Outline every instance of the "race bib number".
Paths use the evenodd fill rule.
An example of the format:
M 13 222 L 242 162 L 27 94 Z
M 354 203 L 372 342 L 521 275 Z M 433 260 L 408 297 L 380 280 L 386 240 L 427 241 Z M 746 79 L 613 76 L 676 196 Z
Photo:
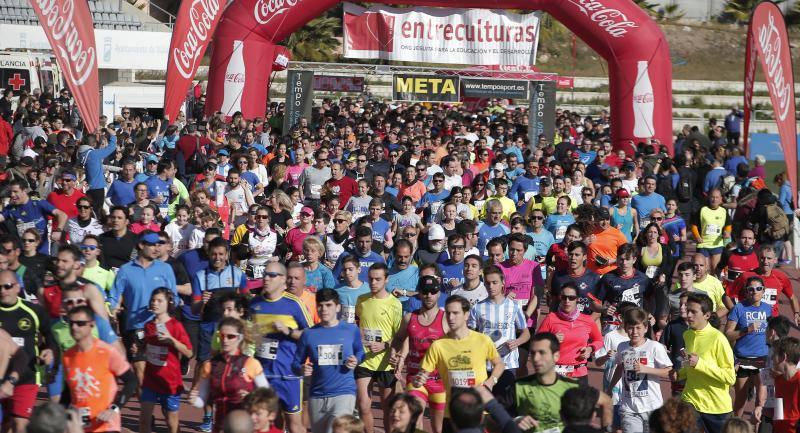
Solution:
M 573 365 L 560 365 L 556 364 L 555 369 L 556 373 L 562 376 L 568 376 L 575 372 L 575 366 Z
M 646 268 L 646 272 L 645 272 L 648 278 L 654 278 L 658 268 L 657 266 L 649 266 Z
M 168 215 L 168 213 L 169 209 L 167 205 L 164 205 L 159 207 L 159 214 L 162 218 L 166 218 Z
M 12 339 L 17 346 L 20 347 L 24 347 L 25 343 L 25 342 L 24 338 L 18 337 L 12 337 Z
M 262 279 L 263 277 L 266 266 L 264 265 L 252 265 L 252 269 L 253 279 Z
M 777 303 L 777 297 L 778 293 L 777 289 L 770 288 L 766 288 L 764 294 L 763 298 L 763 302 L 767 303 L 768 304 L 773 305 Z
M 257 354 L 258 357 L 270 360 L 275 360 L 277 357 L 279 342 L 278 340 L 268 338 L 264 338 L 262 342 L 259 347 Z
M 162 367 L 167 365 L 168 347 L 148 344 L 146 348 L 146 361 L 151 364 L 155 366 Z
M 631 288 L 626 290 L 622 292 L 621 301 L 624 302 L 632 302 L 639 305 L 639 301 L 640 295 L 638 288 Z
M 24 233 L 27 229 L 34 228 L 35 230 L 36 226 L 36 222 L 26 222 L 18 221 L 16 224 L 19 236 L 22 237 Z
M 81 418 L 81 421 L 84 426 L 88 426 L 90 424 L 91 420 L 91 413 L 90 408 L 86 407 L 78 407 L 76 408 Z
M 714 224 L 708 224 L 705 230 L 705 234 L 708 236 L 718 236 L 722 233 L 721 227 L 718 226 Z
M 451 387 L 464 388 L 470 388 L 476 386 L 475 372 L 471 370 L 457 370 L 455 371 L 449 371 L 449 383 Z
M 342 365 L 342 344 L 336 345 L 317 345 L 318 359 L 318 365 L 323 366 L 327 366 Z
M 341 319 L 348 323 L 355 323 L 355 310 L 356 310 L 355 306 L 344 306 L 343 304 L 341 311 Z
M 559 241 L 563 239 L 565 235 L 567 230 L 567 226 L 561 226 L 557 228 L 555 237 L 557 241 Z
M 643 230 L 643 228 L 648 226 L 651 222 L 652 221 L 648 218 L 644 218 L 646 219 L 642 219 L 642 221 L 641 225 L 640 230 Z
M 524 199 L 526 203 L 531 200 L 531 198 L 535 196 L 538 193 L 531 191 L 529 191 L 524 193 Z
M 310 188 L 311 195 L 318 196 L 320 193 L 322 186 L 323 185 L 316 185 L 312 184 L 311 183 Z
M 383 342 L 382 330 L 378 329 L 362 329 L 362 333 L 364 341 L 369 342 Z

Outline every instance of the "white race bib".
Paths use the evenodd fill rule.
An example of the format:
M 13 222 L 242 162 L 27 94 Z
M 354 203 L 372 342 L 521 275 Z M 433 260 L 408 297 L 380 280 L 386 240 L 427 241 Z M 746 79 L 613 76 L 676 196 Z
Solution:
M 646 219 L 642 219 L 642 221 L 641 225 L 640 230 L 642 230 L 646 227 L 651 223 L 651 220 L 648 218 L 644 218 Z
M 364 341 L 369 342 L 383 342 L 382 334 L 382 330 L 378 329 L 362 329 L 362 334 Z
M 264 338 L 258 349 L 257 354 L 258 357 L 271 360 L 275 360 L 277 357 L 279 341 L 274 339 Z
M 36 223 L 34 222 L 27 222 L 17 221 L 16 226 L 18 231 L 18 235 L 21 237 L 23 236 L 24 232 L 28 229 L 32 228 L 36 228 Z
M 537 192 L 529 191 L 524 193 L 524 199 L 526 203 L 533 197 L 537 194 Z
M 714 224 L 708 224 L 706 227 L 705 231 L 705 235 L 710 236 L 718 236 L 722 233 L 721 227 L 718 226 Z
M 561 226 L 557 228 L 555 237 L 557 241 L 559 241 L 563 239 L 565 235 L 567 230 L 567 226 Z
M 655 275 L 658 269 L 658 267 L 656 266 L 647 266 L 645 274 L 646 274 L 648 278 L 654 278 Z
M 567 376 L 575 372 L 575 366 L 573 365 L 560 365 L 556 364 L 555 367 L 556 373 L 562 376 Z
M 355 323 L 355 310 L 356 310 L 355 306 L 348 306 L 342 305 L 341 312 L 341 319 L 348 323 Z
M 17 346 L 20 347 L 24 347 L 25 343 L 25 342 L 24 338 L 18 337 L 12 337 L 12 339 Z
M 310 188 L 311 195 L 318 196 L 320 193 L 322 186 L 323 185 L 316 185 L 312 184 L 311 183 Z
M 769 288 L 765 288 L 765 290 L 763 298 L 763 302 L 768 303 L 766 304 L 774 305 L 777 303 L 777 299 L 778 293 L 777 289 Z
M 623 291 L 621 299 L 622 302 L 632 302 L 638 305 L 639 303 L 639 290 L 636 288 L 631 288 Z
M 464 388 L 470 388 L 476 386 L 475 372 L 471 370 L 457 370 L 455 371 L 449 371 L 449 384 L 451 387 Z
M 341 343 L 336 345 L 317 345 L 318 359 L 318 365 L 323 366 L 342 365 L 342 347 Z
M 266 266 L 264 265 L 253 265 L 252 267 L 253 275 L 253 279 L 262 279 L 263 277 Z
M 148 344 L 146 347 L 146 359 L 147 363 L 160 367 L 166 366 L 167 364 L 168 347 Z

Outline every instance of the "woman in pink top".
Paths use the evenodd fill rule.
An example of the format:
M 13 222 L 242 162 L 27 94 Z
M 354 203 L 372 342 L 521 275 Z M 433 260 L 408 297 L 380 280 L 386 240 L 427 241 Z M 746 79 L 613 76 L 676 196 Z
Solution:
M 299 217 L 300 221 L 299 225 L 289 230 L 285 238 L 286 244 L 290 251 L 287 260 L 292 261 L 300 261 L 303 253 L 303 241 L 313 232 L 314 228 L 313 222 L 315 214 L 313 209 L 305 205 L 301 210 Z
M 542 273 L 538 262 L 523 258 L 528 246 L 529 238 L 521 233 L 513 233 L 508 236 L 508 251 L 509 259 L 497 264 L 503 272 L 507 296 L 515 301 L 523 310 L 528 321 L 528 327 L 532 326 L 535 321 L 535 314 L 538 309 L 538 299 L 535 294 L 534 287 L 543 287 Z
M 287 179 L 291 186 L 299 186 L 299 179 L 305 168 L 309 166 L 306 162 L 306 156 L 305 151 L 302 147 L 298 147 L 295 151 L 295 155 L 293 163 L 289 165 L 286 172 Z
M 603 346 L 603 338 L 599 329 L 590 315 L 581 314 L 577 304 L 578 298 L 578 289 L 570 283 L 561 287 L 558 310 L 547 315 L 536 333 L 549 332 L 555 335 L 560 342 L 560 354 L 556 366 L 557 373 L 567 377 L 580 379 L 582 383 L 588 384 L 588 371 L 586 365 L 593 352 Z

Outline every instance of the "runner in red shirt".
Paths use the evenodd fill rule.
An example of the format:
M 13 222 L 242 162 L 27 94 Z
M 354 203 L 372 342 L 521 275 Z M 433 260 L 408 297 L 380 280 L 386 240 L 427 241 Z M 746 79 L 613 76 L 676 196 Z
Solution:
M 775 384 L 775 400 L 782 399 L 783 405 L 783 418 L 779 420 L 772 419 L 773 433 L 795 433 L 800 416 L 800 372 L 796 367 L 800 359 L 800 341 L 793 337 L 788 337 L 773 343 L 772 349 L 772 372 Z
M 65 170 L 61 175 L 62 189 L 55 190 L 48 195 L 47 200 L 56 208 L 67 214 L 68 218 L 74 218 L 78 216 L 78 212 L 76 204 L 79 199 L 86 195 L 76 188 L 77 178 L 75 174 Z
M 749 228 L 744 228 L 741 231 L 737 247 L 733 249 L 727 249 L 723 252 L 721 260 L 717 267 L 717 273 L 723 276 L 723 282 L 726 292 L 731 293 L 732 287 L 734 282 L 742 273 L 753 271 L 759 266 L 757 255 L 754 250 L 755 240 L 755 235 L 753 230 Z
M 330 191 L 330 193 L 338 196 L 340 200 L 339 208 L 343 209 L 351 197 L 358 194 L 358 184 L 354 179 L 345 176 L 344 168 L 341 162 L 333 162 L 331 165 L 331 178 L 324 183 L 324 189 Z
M 728 292 L 728 296 L 742 299 L 746 299 L 745 284 L 748 278 L 755 275 L 759 276 L 764 280 L 765 290 L 763 301 L 764 302 L 773 306 L 773 316 L 779 316 L 778 305 L 778 294 L 782 292 L 790 300 L 792 309 L 794 313 L 794 323 L 800 325 L 800 304 L 794 295 L 792 286 L 787 276 L 781 271 L 774 269 L 777 262 L 777 256 L 774 249 L 771 245 L 762 245 L 759 249 L 757 255 L 759 262 L 759 267 L 754 271 L 744 273 L 737 278 Z
M 140 433 L 151 433 L 153 409 L 157 402 L 165 412 L 170 433 L 177 433 L 179 429 L 180 396 L 183 390 L 181 368 L 179 354 L 188 358 L 192 357 L 192 346 L 188 335 L 182 323 L 169 315 L 176 307 L 172 292 L 166 288 L 157 288 L 152 293 L 149 305 L 156 318 L 145 324 L 144 348 L 138 348 L 145 351 L 146 357 L 145 373 L 140 396 L 141 404 Z

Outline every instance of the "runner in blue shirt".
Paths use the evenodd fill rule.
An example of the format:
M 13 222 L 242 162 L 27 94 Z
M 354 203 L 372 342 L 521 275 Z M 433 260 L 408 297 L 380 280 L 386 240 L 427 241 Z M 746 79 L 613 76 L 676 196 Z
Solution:
M 110 199 L 112 205 L 119 206 L 127 206 L 134 202 L 135 200 L 134 188 L 137 182 L 135 181 L 134 177 L 136 173 L 135 163 L 131 161 L 127 161 L 122 164 L 122 169 L 120 173 L 120 177 L 113 182 L 109 188 L 106 196 Z
M 644 192 L 633 196 L 631 200 L 631 205 L 638 212 L 639 224 L 640 229 L 646 227 L 650 222 L 650 212 L 657 208 L 662 210 L 666 210 L 666 202 L 663 196 L 655 192 L 656 186 L 656 180 L 655 176 L 650 175 L 645 177 L 643 182 L 644 188 Z
M 334 277 L 340 282 L 341 265 L 343 258 L 351 255 L 356 256 L 359 260 L 361 267 L 359 274 L 359 280 L 364 281 L 368 281 L 368 271 L 370 266 L 375 263 L 385 263 L 385 259 L 379 254 L 372 251 L 372 246 L 373 240 L 372 235 L 372 231 L 369 227 L 361 226 L 356 229 L 356 234 L 354 242 L 354 248 L 344 251 L 339 257 L 333 271 Z
M 395 244 L 393 256 L 394 260 L 392 267 L 390 268 L 387 286 L 387 291 L 397 297 L 405 307 L 408 302 L 409 296 L 414 296 L 419 279 L 419 268 L 412 264 L 413 250 L 413 245 L 406 239 L 399 239 Z
M 483 258 L 487 258 L 486 249 L 486 245 L 491 239 L 505 235 L 510 233 L 510 229 L 501 223 L 503 212 L 502 205 L 498 200 L 492 199 L 486 204 L 487 212 L 486 220 L 480 222 L 478 230 L 478 243 L 477 247 Z
M 539 165 L 537 159 L 531 158 L 526 161 L 525 172 L 514 180 L 509 193 L 509 197 L 516 202 L 517 209 L 524 209 L 528 201 L 532 197 L 538 193 L 539 189 L 540 178 L 538 174 Z
M 348 256 L 342 260 L 342 269 L 341 276 L 344 282 L 335 289 L 340 299 L 340 320 L 347 323 L 355 323 L 355 308 L 357 303 L 358 297 L 369 292 L 369 287 L 368 283 L 360 281 L 359 276 L 360 265 L 357 257 L 353 256 Z
M 556 212 L 547 216 L 543 226 L 554 236 L 555 242 L 560 242 L 564 237 L 569 225 L 575 222 L 575 218 L 570 212 L 570 208 L 571 200 L 569 196 L 562 196 L 557 199 Z
M 0 222 L 7 221 L 16 226 L 17 235 L 21 238 L 27 228 L 35 228 L 42 236 L 41 242 L 38 249 L 38 253 L 49 254 L 50 239 L 56 242 L 62 241 L 63 230 L 68 218 L 64 212 L 55 208 L 52 204 L 43 200 L 30 200 L 25 181 L 16 179 L 9 182 L 10 204 L 4 208 L 0 214 Z M 50 238 L 47 236 L 48 228 L 47 216 L 51 216 L 55 218 Z
M 311 383 L 309 401 L 309 413 L 312 432 L 330 431 L 333 420 L 338 416 L 353 414 L 356 402 L 356 383 L 353 371 L 358 364 L 363 361 L 365 356 L 359 328 L 354 324 L 339 321 L 338 316 L 341 310 L 339 297 L 333 289 L 321 289 L 316 294 L 316 302 L 320 323 L 304 331 L 299 341 L 291 367 L 296 375 L 311 375 Z M 312 364 L 306 364 L 306 359 L 310 360 Z
M 145 182 L 148 188 L 148 198 L 154 202 L 159 206 L 160 213 L 163 217 L 167 217 L 169 204 L 171 200 L 171 189 L 172 183 L 166 171 L 172 167 L 172 162 L 169 160 L 163 160 L 158 162 L 157 175 L 149 177 Z
M 454 234 L 449 237 L 448 242 L 448 249 L 450 258 L 439 265 L 442 276 L 442 292 L 447 296 L 455 290 L 463 288 L 464 282 L 464 262 L 466 246 L 466 238 L 459 234 Z

